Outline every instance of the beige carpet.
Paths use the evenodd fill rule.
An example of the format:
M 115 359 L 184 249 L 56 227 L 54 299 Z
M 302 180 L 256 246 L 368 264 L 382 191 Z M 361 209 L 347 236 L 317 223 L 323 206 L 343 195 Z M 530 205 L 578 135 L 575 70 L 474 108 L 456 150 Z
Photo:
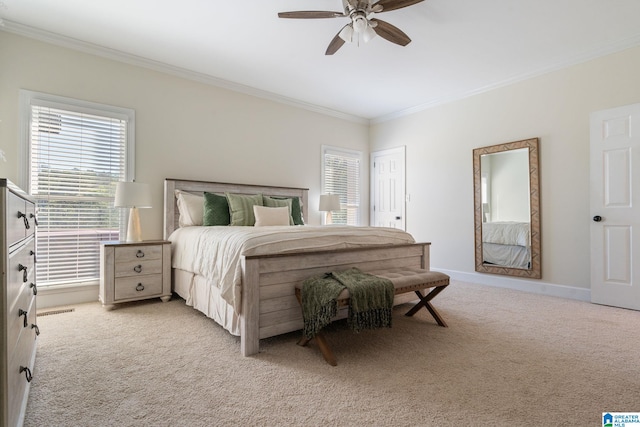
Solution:
M 247 358 L 240 357 L 239 340 L 178 299 L 165 303 L 155 300 L 125 305 L 108 313 L 97 303 L 77 305 L 74 312 L 38 317 L 41 333 L 25 426 L 231 426 L 327 426 L 600 426 L 602 411 L 640 411 L 640 312 L 631 311 L 489 287 L 455 282 L 434 301 L 450 327 L 438 327 L 425 310 L 411 319 L 402 315 L 408 306 L 395 309 L 393 328 L 353 334 L 341 321 L 328 336 L 339 362 L 336 368 L 325 363 L 316 347 L 297 347 L 298 332 L 263 341 L 260 355 Z

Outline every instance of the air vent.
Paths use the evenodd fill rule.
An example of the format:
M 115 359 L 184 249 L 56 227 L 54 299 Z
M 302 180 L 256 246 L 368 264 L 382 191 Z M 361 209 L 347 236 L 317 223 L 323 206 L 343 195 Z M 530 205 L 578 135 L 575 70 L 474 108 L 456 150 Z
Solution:
M 73 312 L 76 310 L 73 308 L 69 308 L 71 309 L 66 309 L 54 310 L 43 312 L 37 313 L 37 317 L 52 315 L 60 314 L 65 313 Z

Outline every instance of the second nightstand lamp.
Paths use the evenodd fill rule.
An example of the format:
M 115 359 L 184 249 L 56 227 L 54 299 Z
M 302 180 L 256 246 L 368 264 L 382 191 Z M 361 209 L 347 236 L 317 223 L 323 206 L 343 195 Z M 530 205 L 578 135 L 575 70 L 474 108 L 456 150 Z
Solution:
M 142 236 L 138 208 L 151 208 L 151 197 L 148 184 L 133 182 L 118 182 L 116 187 L 114 205 L 116 207 L 129 207 L 130 209 L 126 239 L 127 242 L 138 242 L 142 241 Z
M 332 224 L 332 211 L 337 211 L 341 209 L 339 195 L 331 194 L 322 194 L 320 196 L 319 211 L 327 212 L 326 217 L 325 224 Z

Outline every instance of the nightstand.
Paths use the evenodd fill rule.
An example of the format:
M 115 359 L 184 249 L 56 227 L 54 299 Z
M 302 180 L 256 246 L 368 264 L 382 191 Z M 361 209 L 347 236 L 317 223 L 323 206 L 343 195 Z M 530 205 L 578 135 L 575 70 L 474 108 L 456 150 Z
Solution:
M 100 247 L 100 284 L 99 299 L 105 308 L 110 309 L 114 308 L 114 304 L 158 297 L 165 303 L 171 298 L 171 242 L 162 240 L 156 241 L 128 242 L 117 241 L 103 242 Z

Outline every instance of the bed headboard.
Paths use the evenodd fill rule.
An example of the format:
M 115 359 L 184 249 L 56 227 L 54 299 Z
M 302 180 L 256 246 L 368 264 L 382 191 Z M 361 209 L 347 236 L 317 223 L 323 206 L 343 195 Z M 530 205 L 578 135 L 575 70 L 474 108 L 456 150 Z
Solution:
M 175 190 L 180 190 L 195 194 L 202 194 L 205 192 L 221 194 L 228 192 L 238 194 L 262 194 L 266 196 L 295 197 L 299 197 L 302 203 L 302 214 L 305 223 L 308 223 L 308 189 L 301 188 L 240 184 L 185 180 L 166 178 L 164 182 L 164 239 L 168 238 L 173 231 L 178 228 L 179 213 L 177 206 L 177 200 L 175 196 Z

